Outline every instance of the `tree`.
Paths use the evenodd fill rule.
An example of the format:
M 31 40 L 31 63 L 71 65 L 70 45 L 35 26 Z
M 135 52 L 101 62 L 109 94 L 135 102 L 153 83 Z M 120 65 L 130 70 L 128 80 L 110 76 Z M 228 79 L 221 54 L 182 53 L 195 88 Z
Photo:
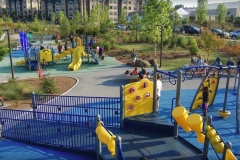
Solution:
M 190 22 L 189 17 L 186 17 L 182 19 L 182 24 L 189 24 L 189 20 Z
M 75 12 L 73 19 L 70 21 L 71 27 L 71 31 L 75 32 L 78 28 L 80 24 L 82 16 L 81 18 L 81 16 L 79 12 L 77 12 L 79 11 Z
M 84 10 L 83 17 L 82 21 L 83 25 L 87 25 L 89 17 L 87 12 L 88 11 Z
M 207 6 L 208 0 L 198 0 L 198 5 L 196 11 L 196 15 L 197 21 L 201 24 L 202 24 L 206 21 L 207 17 L 207 10 L 208 12 Z
M 170 17 L 170 13 L 172 13 L 173 8 L 170 6 L 172 5 L 169 1 L 161 0 L 152 0 L 147 2 L 145 6 L 143 6 L 143 17 L 142 21 L 144 26 L 143 30 L 146 35 L 147 36 L 155 42 L 159 42 L 160 41 L 161 31 L 160 32 L 161 26 L 158 25 L 164 25 L 163 30 L 163 41 L 167 40 L 172 34 L 172 25 Z
M 0 42 L 0 63 L 2 61 L 9 51 L 9 50 L 6 46 L 8 45 L 3 43 L 5 42 Z M 0 33 L 1 31 L 0 35 L 1 37 L 2 33 L 2 29 L 0 26 Z
M 69 33 L 71 32 L 71 28 L 70 23 L 67 17 L 64 15 L 64 18 L 63 16 L 62 21 L 60 27 L 61 34 L 65 36 L 65 42 L 67 39 L 66 38 Z
M 176 6 L 175 4 L 174 10 L 177 10 L 181 8 L 184 8 L 184 5 L 182 4 L 177 4 Z
M 51 20 L 54 24 L 56 20 L 56 15 L 53 11 L 52 13 L 51 16 Z
M 181 24 L 182 23 L 182 19 L 180 18 L 178 13 L 175 11 L 171 14 L 171 18 L 173 26 L 173 33 L 175 33 L 175 30 L 176 26 Z
M 221 23 L 225 22 L 227 15 L 228 10 L 224 4 L 219 4 L 217 8 L 217 20 L 220 24 Z
M 141 25 L 142 23 L 140 18 L 138 14 L 139 13 L 135 13 L 132 18 L 130 23 L 131 25 L 131 30 L 135 32 L 135 40 L 139 39 L 138 38 L 139 30 L 142 26 Z
M 64 12 L 60 11 L 58 14 L 58 20 L 59 24 L 61 24 L 65 16 L 66 16 Z
M 201 39 L 203 43 L 203 49 L 207 54 L 207 61 L 208 61 L 210 54 L 214 52 L 223 47 L 226 43 L 226 41 L 218 36 L 219 35 L 214 34 L 209 30 L 207 29 L 206 31 L 205 29 L 201 36 Z
M 120 24 L 127 24 L 127 18 L 126 20 L 127 16 L 127 12 L 125 8 L 122 8 L 120 14 L 118 21 Z

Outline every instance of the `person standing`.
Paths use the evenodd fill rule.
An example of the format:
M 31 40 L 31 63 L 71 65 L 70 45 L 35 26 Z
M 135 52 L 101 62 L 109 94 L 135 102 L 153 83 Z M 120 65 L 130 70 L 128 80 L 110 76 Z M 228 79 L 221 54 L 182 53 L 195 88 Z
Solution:
M 61 54 L 62 48 L 61 44 L 59 42 L 58 44 L 58 48 L 57 46 L 58 50 L 58 53 Z
M 208 107 L 209 93 L 210 90 L 208 89 L 211 87 L 207 86 L 205 87 L 203 84 L 202 88 L 203 86 L 202 93 L 202 98 L 203 96 L 202 101 L 202 108 L 203 112 L 202 116 L 205 117 L 207 115 Z
M 66 52 L 68 50 L 68 46 L 67 42 L 65 42 L 64 49 Z
M 134 67 L 135 67 L 136 57 L 136 53 L 134 48 L 133 51 L 131 55 L 132 65 Z
M 161 76 L 158 72 L 157 77 L 157 83 L 155 84 L 157 84 L 156 88 L 157 86 L 156 91 L 156 104 L 155 113 L 158 114 L 159 112 L 158 113 L 159 104 L 161 93 L 162 87 Z
M 72 47 L 73 49 L 74 47 L 74 39 L 72 35 L 70 36 L 70 40 Z

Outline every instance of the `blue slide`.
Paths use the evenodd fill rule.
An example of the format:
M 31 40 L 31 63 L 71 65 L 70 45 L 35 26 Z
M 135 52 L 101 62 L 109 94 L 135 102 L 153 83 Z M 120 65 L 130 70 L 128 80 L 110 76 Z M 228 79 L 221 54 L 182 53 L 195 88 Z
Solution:
M 97 63 L 98 64 L 100 64 L 98 58 L 97 59 L 96 55 L 93 50 L 90 50 L 90 53 L 92 57 Z

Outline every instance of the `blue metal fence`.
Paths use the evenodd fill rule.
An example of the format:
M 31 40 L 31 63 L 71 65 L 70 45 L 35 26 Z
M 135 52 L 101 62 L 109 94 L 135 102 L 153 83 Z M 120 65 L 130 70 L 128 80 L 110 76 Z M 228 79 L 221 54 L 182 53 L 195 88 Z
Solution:
M 61 113 L 75 115 L 81 115 L 94 116 L 98 114 L 100 114 L 106 126 L 115 126 L 119 127 L 120 125 L 120 116 L 121 112 L 120 107 L 120 100 L 122 100 L 118 97 L 94 97 L 74 96 L 70 96 L 48 95 L 38 95 L 32 94 L 33 103 L 32 101 L 32 103 L 34 112 L 39 113 L 37 112 L 57 113 Z
M 24 141 L 49 145 L 83 150 L 96 151 L 95 138 L 95 116 L 78 115 L 62 114 L 50 113 L 42 112 L 38 112 L 34 119 L 33 111 L 12 110 L 4 109 L 0 109 L 0 130 L 2 130 L 1 137 L 5 138 Z

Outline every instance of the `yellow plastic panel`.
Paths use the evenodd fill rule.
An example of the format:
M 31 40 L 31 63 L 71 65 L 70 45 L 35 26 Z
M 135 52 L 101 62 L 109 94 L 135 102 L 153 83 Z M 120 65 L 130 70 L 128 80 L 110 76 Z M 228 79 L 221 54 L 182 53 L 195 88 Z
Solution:
M 153 82 L 149 81 L 149 80 L 145 78 L 141 80 L 141 81 L 128 84 L 124 86 L 124 93 L 125 99 L 124 103 L 125 111 L 125 117 L 127 117 L 139 115 L 153 112 L 153 100 L 154 102 L 155 98 L 153 98 Z
M 216 73 L 215 77 L 211 78 L 209 78 L 210 84 L 210 88 L 211 92 L 209 92 L 209 105 L 210 107 L 213 103 L 215 96 L 217 92 L 219 80 L 219 75 L 217 74 Z M 196 96 L 193 104 L 192 109 L 196 109 L 200 107 L 201 107 L 202 101 L 202 91 L 203 87 L 201 87 L 200 90 L 196 91 L 198 92 Z M 204 81 L 204 86 L 208 86 L 208 77 L 206 77 Z
M 40 50 L 40 62 L 44 61 L 43 60 L 44 58 L 45 62 L 52 62 L 52 50 L 48 49 L 43 49 L 45 50 Z

